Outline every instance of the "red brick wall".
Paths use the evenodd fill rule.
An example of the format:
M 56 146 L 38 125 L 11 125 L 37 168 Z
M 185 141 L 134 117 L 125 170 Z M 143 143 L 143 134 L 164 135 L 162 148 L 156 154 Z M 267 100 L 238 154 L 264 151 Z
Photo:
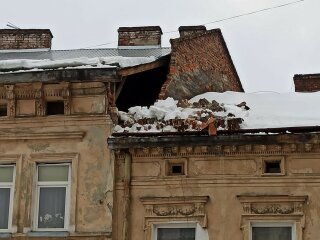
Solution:
M 168 77 L 161 90 L 159 97 L 160 98 L 172 97 L 176 99 L 188 99 L 199 94 L 210 91 L 220 92 L 229 91 L 237 91 L 242 92 L 243 90 L 242 86 L 228 51 L 222 35 L 220 29 L 214 29 L 206 32 L 202 34 L 175 39 L 171 40 L 172 50 Z
M 118 46 L 154 46 L 161 45 L 161 38 L 162 32 L 160 27 L 156 26 L 151 26 L 147 27 L 120 27 L 118 30 Z
M 311 92 L 320 91 L 320 74 L 307 74 L 303 75 L 295 75 L 294 77 L 295 91 L 298 92 Z
M 47 48 L 51 48 L 51 40 L 53 36 L 52 35 L 50 30 L 46 29 L 0 29 L 0 50 L 19 49 L 28 49 Z

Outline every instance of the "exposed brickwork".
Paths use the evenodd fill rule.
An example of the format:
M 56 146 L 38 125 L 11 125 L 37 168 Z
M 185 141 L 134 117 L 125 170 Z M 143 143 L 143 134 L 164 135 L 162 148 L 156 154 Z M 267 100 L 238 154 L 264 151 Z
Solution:
M 203 33 L 207 32 L 206 31 L 206 27 L 202 25 L 198 25 L 200 26 L 180 26 L 178 30 L 179 30 L 180 37 L 190 36 L 191 35 Z
M 0 50 L 21 49 L 26 49 L 51 48 L 51 41 L 53 37 L 52 32 L 48 29 L 0 29 Z
M 172 51 L 168 77 L 161 90 L 159 98 L 173 97 L 176 99 L 186 99 L 205 92 L 212 91 L 218 92 L 231 91 L 237 91 L 242 92 L 243 90 L 241 83 L 225 43 L 220 29 L 214 29 L 201 34 L 193 35 L 171 40 Z
M 158 26 L 152 26 L 148 27 L 120 27 L 118 30 L 118 46 L 120 47 L 141 46 L 160 46 L 161 44 L 161 39 L 162 31 L 160 27 Z
M 294 75 L 294 79 L 295 89 L 296 92 L 313 92 L 320 91 L 320 74 L 301 74 L 297 75 Z

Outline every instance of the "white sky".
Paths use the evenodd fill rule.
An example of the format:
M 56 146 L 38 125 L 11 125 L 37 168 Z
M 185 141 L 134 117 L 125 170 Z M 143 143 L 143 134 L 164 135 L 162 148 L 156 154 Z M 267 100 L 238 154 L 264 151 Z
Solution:
M 161 2 L 153 0 L 120 0 L 116 1 L 102 0 L 57 0 L 53 1 L 43 0 L 1 0 L 0 28 L 5 28 L 8 21 L 22 28 L 50 28 L 54 36 L 53 43 L 53 49 L 68 49 L 83 48 L 100 44 L 117 41 L 117 29 L 121 26 L 136 26 L 159 25 L 164 32 L 178 29 L 182 25 L 197 25 L 244 13 L 291 2 L 293 0 L 199 0 L 195 1 L 185 0 L 165 0 Z M 231 20 L 220 23 L 206 25 L 207 29 L 221 28 L 231 55 L 243 85 L 246 92 L 265 91 L 288 92 L 293 90 L 293 75 L 303 73 L 320 73 L 320 0 L 306 0 L 297 4 Z M 169 46 L 168 39 L 178 37 L 177 33 L 163 34 L 163 46 Z M 116 47 L 116 43 L 100 47 Z

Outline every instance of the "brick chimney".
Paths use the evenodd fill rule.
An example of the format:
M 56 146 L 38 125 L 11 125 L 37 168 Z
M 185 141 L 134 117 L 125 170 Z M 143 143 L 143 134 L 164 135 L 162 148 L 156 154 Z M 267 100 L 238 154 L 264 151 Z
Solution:
M 52 32 L 48 29 L 0 29 L 0 50 L 14 50 L 29 49 L 27 50 L 34 49 L 51 49 L 51 41 L 53 37 Z
M 203 33 L 206 32 L 206 27 L 202 25 L 197 25 L 199 26 L 180 26 L 178 30 L 179 30 L 180 36 L 181 37 L 187 36 L 195 34 Z
M 295 92 L 313 92 L 320 91 L 320 73 L 315 73 L 317 74 L 298 74 L 294 75 L 294 78 L 293 78 L 295 86 Z
M 161 39 L 162 31 L 160 27 L 158 26 L 145 26 L 143 27 L 120 27 L 118 30 L 118 48 L 121 49 L 129 49 L 150 48 L 160 48 L 161 46 Z

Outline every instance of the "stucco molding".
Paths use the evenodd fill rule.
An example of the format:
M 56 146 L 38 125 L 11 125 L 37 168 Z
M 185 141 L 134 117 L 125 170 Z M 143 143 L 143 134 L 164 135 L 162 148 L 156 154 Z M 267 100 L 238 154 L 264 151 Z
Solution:
M 33 140 L 54 139 L 83 139 L 85 135 L 85 132 L 81 131 L 71 131 L 69 132 L 53 132 L 35 133 L 15 132 L 6 133 L 2 132 L 0 132 L 0 141 L 17 140 Z
M 298 143 L 290 143 L 288 144 L 281 144 L 263 145 L 259 144 L 233 145 L 217 145 L 209 146 L 205 145 L 199 146 L 181 146 L 167 147 L 169 146 L 161 147 L 136 147 L 130 148 L 130 151 L 134 157 L 148 158 L 157 157 L 166 157 L 189 156 L 200 156 L 217 155 L 221 156 L 252 155 L 282 155 L 296 153 L 318 153 L 320 150 L 320 145 L 316 143 L 296 144 Z M 119 155 L 120 159 L 122 154 Z
M 245 240 L 249 239 L 250 235 L 251 227 L 252 223 L 259 222 L 277 223 L 286 222 L 291 222 L 295 226 L 296 232 L 296 240 L 302 240 L 302 234 L 305 223 L 305 207 L 309 196 L 276 195 L 241 195 L 237 197 L 242 205 L 243 209 L 243 213 L 241 216 L 241 227 L 243 234 L 243 239 Z
M 187 196 L 183 197 L 143 197 L 139 199 L 143 205 L 145 209 L 144 219 L 144 223 L 145 239 L 151 239 L 153 227 L 155 224 L 172 222 L 173 221 L 177 221 L 181 222 L 188 221 L 198 222 L 205 229 L 207 225 L 207 215 L 205 211 L 205 206 L 209 199 L 209 196 Z

